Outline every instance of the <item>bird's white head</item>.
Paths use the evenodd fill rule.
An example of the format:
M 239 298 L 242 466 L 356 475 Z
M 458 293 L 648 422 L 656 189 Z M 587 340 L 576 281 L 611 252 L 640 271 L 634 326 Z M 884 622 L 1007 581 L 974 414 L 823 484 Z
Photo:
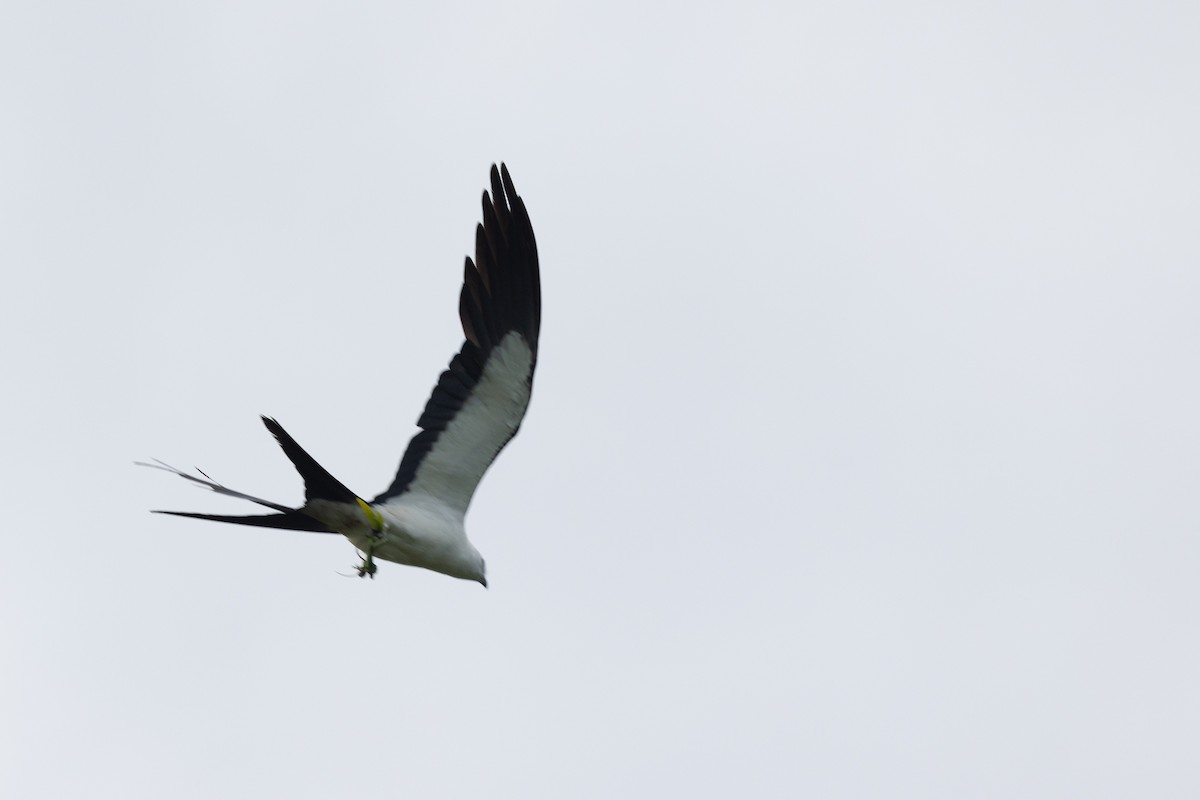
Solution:
M 487 588 L 486 569 L 486 561 L 476 551 L 477 565 L 477 576 L 472 577 L 485 588 Z
M 468 542 L 464 548 L 460 548 L 451 556 L 434 569 L 456 578 L 478 582 L 486 588 L 487 584 L 486 573 L 486 563 L 478 551 Z

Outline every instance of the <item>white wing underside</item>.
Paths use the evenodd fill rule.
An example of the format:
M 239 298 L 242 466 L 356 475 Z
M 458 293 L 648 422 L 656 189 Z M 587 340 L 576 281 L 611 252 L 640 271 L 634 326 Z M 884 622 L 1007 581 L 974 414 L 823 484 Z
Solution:
M 454 515 L 460 521 L 464 518 L 475 490 L 487 469 L 503 447 L 515 435 L 530 401 L 533 353 L 529 345 L 517 331 L 510 331 L 491 349 L 479 380 L 462 406 L 421 461 L 413 480 L 402 494 L 380 504 L 385 508 L 406 506 L 425 508 L 439 508 Z

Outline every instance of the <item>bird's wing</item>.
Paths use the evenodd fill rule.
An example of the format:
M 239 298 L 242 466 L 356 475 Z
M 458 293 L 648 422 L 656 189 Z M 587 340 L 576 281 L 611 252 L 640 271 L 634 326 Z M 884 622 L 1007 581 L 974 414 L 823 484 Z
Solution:
M 440 377 L 417 424 L 422 430 L 411 439 L 391 486 L 372 502 L 432 502 L 463 516 L 484 473 L 507 442 L 516 434 L 529 403 L 536 360 L 541 311 L 539 267 L 535 239 L 527 212 L 504 164 L 499 168 L 491 168 L 491 195 L 483 194 L 483 222 L 477 227 L 475 260 L 466 258 L 459 310 L 466 340 Z

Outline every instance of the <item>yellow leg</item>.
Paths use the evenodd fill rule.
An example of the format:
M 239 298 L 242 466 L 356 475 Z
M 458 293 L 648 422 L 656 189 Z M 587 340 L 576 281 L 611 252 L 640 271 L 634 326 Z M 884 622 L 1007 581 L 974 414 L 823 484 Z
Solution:
M 382 539 L 384 522 L 380 514 L 361 498 L 356 498 L 366 517 L 371 529 L 371 535 L 369 544 L 363 556 L 363 562 L 358 569 L 358 577 L 369 576 L 373 579 L 377 568 L 373 559 L 373 555 L 377 542 Z

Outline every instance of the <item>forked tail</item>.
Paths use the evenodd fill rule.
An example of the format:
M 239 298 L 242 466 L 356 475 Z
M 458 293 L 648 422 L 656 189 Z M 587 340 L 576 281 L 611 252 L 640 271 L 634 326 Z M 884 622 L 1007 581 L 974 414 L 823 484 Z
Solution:
M 139 465 L 167 471 L 220 494 L 250 501 L 274 510 L 279 513 L 255 515 L 224 515 L 156 510 L 152 512 L 177 516 L 261 527 L 329 533 L 337 532 L 308 514 L 301 508 L 292 508 L 230 489 L 215 481 L 202 471 L 197 470 L 202 478 L 189 474 L 156 459 L 154 463 L 134 462 Z M 273 419 L 263 416 L 263 423 L 274 436 L 305 482 L 306 504 L 315 500 L 357 503 L 358 497 L 320 465 Z

